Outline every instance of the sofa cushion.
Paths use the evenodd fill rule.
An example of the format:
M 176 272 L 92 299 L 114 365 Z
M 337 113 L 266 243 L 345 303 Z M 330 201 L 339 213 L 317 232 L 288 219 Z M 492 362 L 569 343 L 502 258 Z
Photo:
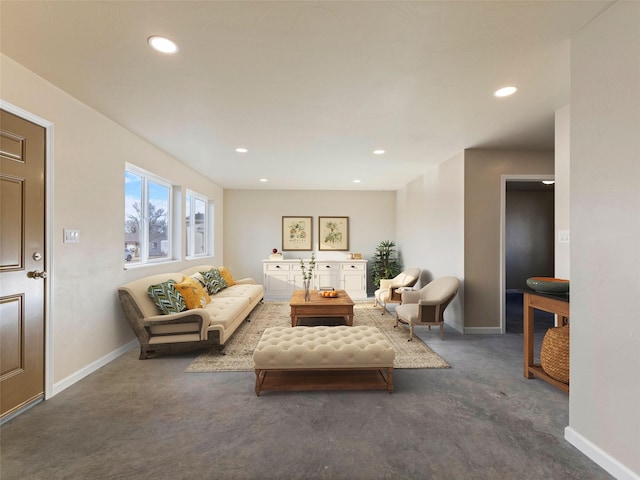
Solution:
M 220 325 L 224 328 L 228 328 L 231 324 L 235 322 L 243 311 L 249 306 L 250 302 L 248 298 L 244 297 L 221 297 L 217 295 L 212 298 L 211 303 L 205 307 L 210 316 L 210 326 L 216 326 Z
M 216 297 L 224 298 L 227 297 L 243 297 L 247 298 L 251 301 L 254 301 L 257 297 L 261 298 L 264 294 L 264 287 L 259 284 L 236 284 L 233 286 L 225 289 L 217 294 Z
M 184 281 L 174 285 L 174 288 L 180 292 L 185 301 L 187 309 L 203 308 L 210 303 L 210 298 L 204 287 L 195 279 L 191 277 L 185 277 Z
M 213 268 L 211 270 L 204 272 L 200 272 L 203 278 L 205 287 L 210 295 L 214 295 L 228 286 L 221 274 L 217 269 Z
M 173 286 L 177 283 L 173 280 L 169 280 L 158 284 L 153 284 L 148 287 L 148 294 L 163 314 L 177 313 L 186 310 L 187 308 L 184 298 Z
M 226 267 L 222 266 L 221 265 L 218 269 L 218 270 L 224 279 L 227 284 L 227 286 L 232 286 L 236 283 L 231 273 Z

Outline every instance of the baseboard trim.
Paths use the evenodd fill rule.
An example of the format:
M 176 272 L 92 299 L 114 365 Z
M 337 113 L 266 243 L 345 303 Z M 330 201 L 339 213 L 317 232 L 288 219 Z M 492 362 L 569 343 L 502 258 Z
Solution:
M 58 382 L 54 383 L 51 394 L 47 398 L 47 399 L 52 397 L 94 372 L 138 345 L 137 339 L 135 339 L 86 366 L 69 376 Z
M 580 451 L 618 480 L 640 480 L 640 476 L 632 471 L 627 467 L 585 438 L 570 427 L 566 426 L 564 432 L 565 439 Z
M 459 333 L 464 334 L 464 326 L 461 324 L 457 322 L 449 322 L 445 321 L 445 324 L 450 327 L 454 329 Z
M 464 334 L 502 334 L 501 327 L 464 327 Z
M 44 401 L 44 396 L 40 396 L 35 400 L 31 401 L 26 404 L 15 410 L 11 413 L 6 415 L 0 419 L 0 426 L 1 426 L 8 422 L 12 420 L 23 413 Z

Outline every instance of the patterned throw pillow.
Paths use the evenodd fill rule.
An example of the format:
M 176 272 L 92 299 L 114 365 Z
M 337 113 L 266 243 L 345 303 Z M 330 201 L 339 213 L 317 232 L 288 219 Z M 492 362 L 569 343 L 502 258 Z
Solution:
M 214 268 L 206 272 L 200 272 L 204 279 L 207 290 L 210 295 L 217 293 L 228 286 L 226 282 L 220 273 L 217 269 Z
M 204 279 L 202 275 L 198 272 L 197 272 L 188 277 L 189 278 L 193 279 L 196 281 L 201 285 L 204 286 Z
M 204 308 L 211 300 L 204 287 L 195 279 L 191 277 L 186 277 L 182 282 L 174 285 L 175 289 L 178 290 L 183 297 L 185 301 L 187 309 Z
M 218 269 L 218 270 L 224 279 L 227 284 L 227 286 L 232 286 L 236 283 L 231 273 L 226 267 L 222 266 L 221 265 Z
M 174 287 L 176 282 L 173 280 L 169 280 L 163 283 L 152 285 L 148 287 L 148 292 L 151 298 L 161 311 L 164 314 L 177 313 L 186 310 L 186 304 L 181 294 Z

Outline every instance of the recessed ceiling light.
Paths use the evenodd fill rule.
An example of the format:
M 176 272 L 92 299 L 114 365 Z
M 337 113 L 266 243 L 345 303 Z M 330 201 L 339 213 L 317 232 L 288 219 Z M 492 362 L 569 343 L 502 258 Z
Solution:
M 361 183 L 361 180 L 357 179 L 355 179 L 354 178 L 353 183 Z
M 551 185 L 555 184 L 555 180 L 543 180 L 542 183 L 546 185 Z
M 381 149 L 377 149 L 372 152 L 377 155 L 381 155 L 385 153 L 385 150 Z
M 165 37 L 159 36 L 152 36 L 148 38 L 148 42 L 151 47 L 160 52 L 170 54 L 176 53 L 178 51 L 178 47 L 176 43 L 169 39 Z
M 248 151 L 248 149 L 241 147 L 237 148 L 234 150 L 239 153 L 247 153 Z
M 517 87 L 513 86 L 509 86 L 498 89 L 494 92 L 494 96 L 499 97 L 504 97 L 509 96 L 515 93 L 518 89 Z
M 268 182 L 268 179 L 264 178 L 260 178 L 259 181 L 265 183 L 263 182 Z

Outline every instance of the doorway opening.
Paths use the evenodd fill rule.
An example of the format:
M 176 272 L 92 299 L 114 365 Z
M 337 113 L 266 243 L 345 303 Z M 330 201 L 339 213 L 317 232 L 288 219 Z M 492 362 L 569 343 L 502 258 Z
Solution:
M 501 333 L 522 334 L 523 304 L 522 290 L 527 288 L 526 279 L 533 276 L 554 276 L 554 184 L 542 184 L 543 181 L 554 180 L 552 175 L 502 175 L 501 227 L 501 318 Z M 535 328 L 543 332 L 554 324 L 554 316 L 541 311 L 536 311 Z

